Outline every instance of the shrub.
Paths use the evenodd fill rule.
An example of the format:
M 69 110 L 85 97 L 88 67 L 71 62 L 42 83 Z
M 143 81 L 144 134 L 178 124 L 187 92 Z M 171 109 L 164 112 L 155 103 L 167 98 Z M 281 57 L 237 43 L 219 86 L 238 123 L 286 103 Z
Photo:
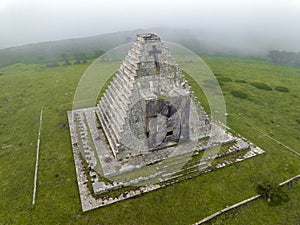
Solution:
M 45 66 L 48 68 L 60 67 L 59 66 L 59 64 L 55 62 L 54 63 L 50 63 Z
M 274 90 L 271 88 L 271 87 L 264 83 L 256 82 L 252 82 L 251 85 L 259 89 L 270 91 Z
M 289 89 L 283 86 L 276 86 L 274 89 L 280 92 L 289 92 Z
M 68 66 L 73 65 L 69 62 L 71 61 L 66 60 L 64 64 L 62 65 L 64 66 Z
M 231 91 L 231 94 L 235 97 L 243 99 L 247 99 L 248 97 L 248 95 L 240 91 Z
M 235 80 L 236 83 L 248 83 L 244 80 L 240 79 L 241 80 Z
M 233 80 L 231 78 L 220 76 L 219 78 L 218 76 L 218 81 L 221 82 L 230 82 Z
M 288 195 L 286 193 L 283 189 L 283 188 L 273 183 L 267 182 L 269 183 L 259 184 L 256 186 L 256 190 L 259 195 L 260 194 L 267 204 L 272 205 L 278 205 L 282 203 L 283 202 L 287 202 L 289 199 Z

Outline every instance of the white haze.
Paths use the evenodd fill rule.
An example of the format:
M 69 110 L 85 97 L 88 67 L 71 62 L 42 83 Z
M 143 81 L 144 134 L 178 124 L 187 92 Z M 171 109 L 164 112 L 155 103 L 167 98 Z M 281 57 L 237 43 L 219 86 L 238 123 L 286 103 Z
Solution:
M 30 43 L 89 36 L 118 31 L 162 26 L 166 27 L 181 28 L 192 30 L 203 43 L 209 43 L 216 48 L 241 49 L 247 53 L 256 50 L 274 49 L 300 51 L 300 0 L 172 0 L 168 1 L 158 0 L 53 0 L 0 0 L 0 48 Z

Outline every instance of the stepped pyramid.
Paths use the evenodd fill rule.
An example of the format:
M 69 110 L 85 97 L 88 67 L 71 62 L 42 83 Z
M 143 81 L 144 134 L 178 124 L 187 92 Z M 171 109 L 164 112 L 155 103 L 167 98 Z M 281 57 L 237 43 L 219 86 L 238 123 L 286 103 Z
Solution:
M 139 34 L 132 47 L 123 61 L 118 71 L 99 102 L 97 113 L 103 129 L 115 157 L 119 159 L 146 153 L 179 144 L 184 141 L 193 140 L 210 135 L 211 125 L 209 118 L 202 108 L 200 104 L 194 96 L 176 63 L 172 57 L 166 44 L 162 42 L 158 36 L 154 34 Z
M 158 36 L 153 34 L 140 34 L 125 58 L 116 74 L 96 107 L 90 107 L 68 111 L 68 117 L 73 154 L 80 197 L 83 211 L 89 210 L 107 205 L 133 197 L 218 169 L 263 153 L 264 151 L 240 135 L 234 136 L 225 129 L 231 129 L 216 121 L 211 121 L 192 92 L 174 59 L 172 57 L 166 44 L 162 42 Z M 118 195 L 107 193 L 114 190 L 118 190 Z

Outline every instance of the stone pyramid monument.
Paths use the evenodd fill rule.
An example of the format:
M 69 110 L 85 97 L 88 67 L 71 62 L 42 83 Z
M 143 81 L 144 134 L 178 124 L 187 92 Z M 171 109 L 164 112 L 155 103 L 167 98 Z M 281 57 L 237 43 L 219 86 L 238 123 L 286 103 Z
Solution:
M 98 110 L 98 116 L 114 156 L 118 159 L 144 154 L 156 150 L 176 145 L 181 142 L 198 139 L 202 137 L 209 136 L 211 127 L 209 118 L 192 92 L 165 43 L 155 34 L 139 34 L 120 67 L 117 73 L 97 106 Z
M 229 132 L 230 128 L 216 121 L 211 121 L 192 92 L 174 59 L 172 57 L 166 44 L 162 42 L 158 36 L 153 34 L 140 34 L 125 58 L 116 74 L 96 107 L 77 109 L 68 112 L 69 127 L 80 197 L 83 211 L 107 205 L 133 197 L 169 185 L 230 165 L 263 153 L 264 151 L 239 135 L 234 136 Z M 116 193 L 110 192 L 118 189 Z

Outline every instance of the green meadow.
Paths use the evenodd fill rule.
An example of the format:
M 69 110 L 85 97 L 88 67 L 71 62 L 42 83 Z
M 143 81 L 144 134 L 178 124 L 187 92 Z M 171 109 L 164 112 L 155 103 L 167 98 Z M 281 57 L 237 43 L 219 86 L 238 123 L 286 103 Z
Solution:
M 300 173 L 300 157 L 282 145 L 269 138 L 275 139 L 299 153 L 300 152 L 300 68 L 276 65 L 262 60 L 248 60 L 210 56 L 204 58 L 220 83 L 225 99 L 227 111 L 227 124 L 233 131 L 242 135 L 264 150 L 263 154 L 236 164 L 137 197 L 108 206 L 82 213 L 76 178 L 66 111 L 71 110 L 77 84 L 90 63 L 63 67 L 45 68 L 40 64 L 15 64 L 0 68 L 0 183 L 0 224 L 151 224 L 191 224 L 225 207 L 256 195 L 255 187 L 259 182 L 270 181 L 279 183 Z M 212 220 L 210 224 L 300 224 L 300 186 L 299 181 L 285 188 L 290 200 L 277 206 L 270 206 L 261 199 L 257 200 Z M 43 109 L 43 114 L 36 204 L 32 206 L 33 185 L 40 110 Z M 193 80 L 186 75 L 199 99 L 205 99 Z M 204 108 L 209 106 L 204 103 Z

